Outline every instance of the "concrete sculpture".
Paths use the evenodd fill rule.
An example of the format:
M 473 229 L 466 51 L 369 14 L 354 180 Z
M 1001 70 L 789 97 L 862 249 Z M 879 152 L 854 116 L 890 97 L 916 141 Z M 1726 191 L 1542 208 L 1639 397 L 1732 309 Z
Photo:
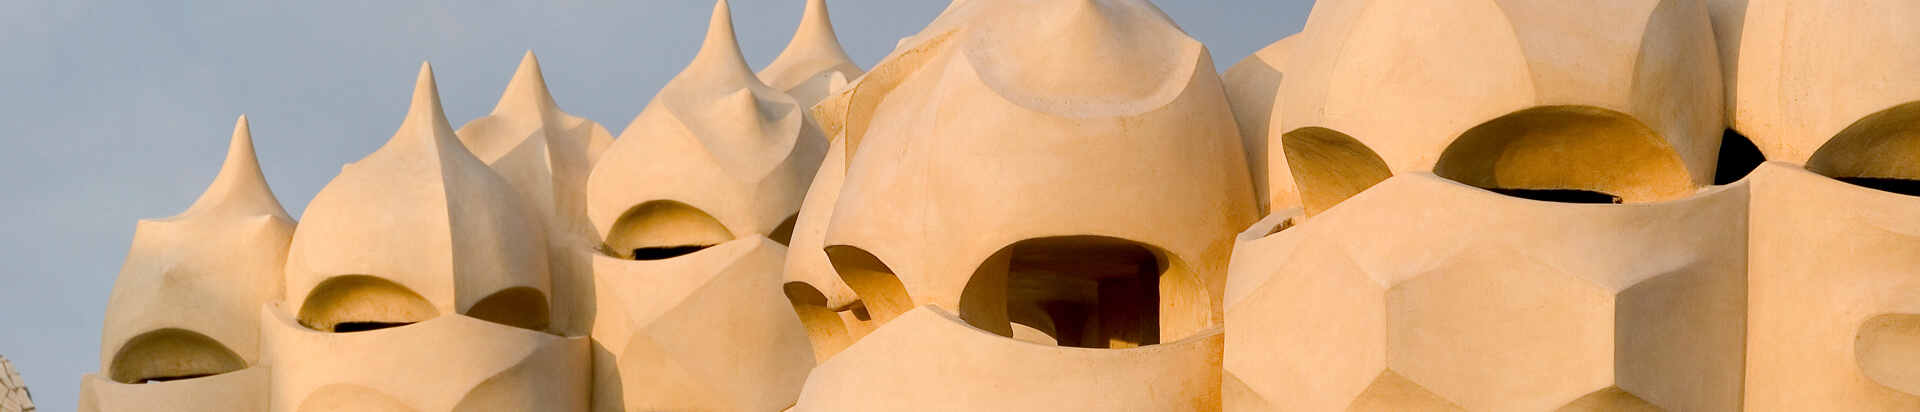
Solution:
M 1920 408 L 1920 383 L 1912 372 L 1918 333 L 1913 319 L 1920 319 L 1920 286 L 1913 282 L 1916 233 L 1912 216 L 1919 209 L 1920 163 L 1914 155 L 1920 99 L 1920 72 L 1910 68 L 1920 57 L 1913 49 L 1919 6 L 1902 3 L 1864 5 L 1768 0 L 1749 2 L 1739 45 L 1735 123 L 1772 161 L 1750 176 L 1753 186 L 1753 233 L 1747 380 L 1747 408 L 1753 411 L 1830 410 L 1909 410 Z
M 456 131 L 463 143 L 511 184 L 535 209 L 547 231 L 548 255 L 552 277 L 553 304 L 551 308 L 553 329 L 568 336 L 586 335 L 592 326 L 591 255 L 601 242 L 586 215 L 585 187 L 588 176 L 600 156 L 613 142 L 612 136 L 598 123 L 562 112 L 548 90 L 537 60 L 532 52 L 528 52 L 491 115 L 467 123 Z
M 1012 410 L 1217 409 L 1219 300 L 1230 233 L 1253 221 L 1256 213 L 1248 170 L 1222 86 L 1204 46 L 1184 35 L 1156 8 L 1143 1 L 970 1 L 957 3 L 864 76 L 815 109 L 845 157 L 829 157 L 820 179 L 844 172 L 836 199 L 809 207 L 832 207 L 824 228 L 823 248 L 839 279 L 796 274 L 788 291 L 817 292 L 813 304 L 795 298 L 812 331 L 838 331 L 824 310 L 857 309 L 874 329 L 844 348 L 826 347 L 795 410 Z M 825 341 L 844 346 L 852 333 Z M 987 359 L 1018 360 L 1017 369 Z M 914 236 L 898 236 L 902 227 L 916 228 Z
M 591 349 L 586 337 L 566 338 L 550 334 L 548 248 L 541 219 L 509 183 L 466 149 L 444 117 L 430 66 L 422 67 L 407 118 L 386 146 L 348 167 L 309 204 L 287 257 L 285 302 L 259 307 L 267 356 L 272 359 L 272 409 L 286 411 L 410 410 L 583 410 L 586 405 L 589 372 L 583 369 Z
M 0 412 L 34 412 L 36 409 L 33 403 L 29 392 L 21 376 L 4 357 L 0 355 Z
M 102 371 L 83 378 L 81 409 L 90 411 L 177 410 L 185 411 L 260 410 L 267 402 L 267 366 L 263 365 L 259 307 L 280 298 L 283 289 L 281 272 L 296 225 L 269 188 L 256 159 L 247 118 L 241 117 L 235 127 L 225 162 L 209 189 L 183 213 L 169 218 L 143 221 L 136 227 L 133 244 L 109 302 L 101 349 Z
M 780 276 L 800 204 L 827 145 L 794 98 L 762 83 L 749 68 L 738 47 L 727 2 L 717 3 L 703 48 L 684 71 L 667 84 L 627 128 L 592 173 L 587 186 L 588 214 L 606 246 L 593 259 L 596 292 L 594 408 L 601 411 L 643 410 L 771 411 L 790 407 L 814 362 L 804 329 L 782 296 Z
M 444 116 L 430 67 L 422 67 L 408 116 L 387 145 L 343 170 L 309 205 L 298 227 L 266 187 L 243 116 L 215 183 L 181 216 L 141 222 L 107 310 L 99 372 L 83 376 L 81 410 L 694 411 L 1069 410 L 1223 411 L 1867 411 L 1920 409 L 1920 237 L 1920 70 L 1920 6 L 1781 0 L 1326 0 L 1317 2 L 1303 32 L 1279 40 L 1217 75 L 1210 52 L 1147 0 L 958 0 L 866 72 L 841 48 L 823 0 L 809 0 L 788 48 L 756 74 L 740 51 L 728 2 L 718 1 L 700 52 L 619 134 L 559 109 L 530 51 L 491 114 L 455 130 Z M 10 368 L 3 368 L 0 411 L 32 409 Z

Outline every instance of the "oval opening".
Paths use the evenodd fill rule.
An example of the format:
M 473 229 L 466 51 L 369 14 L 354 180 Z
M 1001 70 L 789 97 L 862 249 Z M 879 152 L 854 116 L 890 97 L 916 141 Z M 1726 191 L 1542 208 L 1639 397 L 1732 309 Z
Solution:
M 1282 144 L 1289 169 L 1293 175 L 1307 216 L 1317 215 L 1353 196 L 1391 177 L 1392 173 L 1380 156 L 1362 143 L 1350 136 L 1334 130 L 1318 127 L 1309 127 L 1282 134 Z
M 1680 198 L 1692 194 L 1693 182 L 1677 152 L 1653 130 L 1625 113 L 1588 106 L 1546 106 L 1517 111 L 1469 129 L 1444 151 L 1434 168 L 1435 175 L 1510 196 L 1546 201 L 1576 203 L 1650 203 Z
M 1203 328 L 1210 306 L 1209 296 L 1185 268 L 1161 249 L 1129 240 L 1098 236 L 1072 236 L 1029 239 L 1005 247 L 978 270 L 963 299 L 962 307 L 994 307 L 1003 313 L 974 317 L 978 319 L 1003 319 L 1007 335 L 1040 333 L 1048 339 L 1027 336 L 1024 340 L 1036 343 L 1050 341 L 1062 347 L 1129 349 L 1174 340 Z M 974 283 L 987 285 L 1005 284 L 996 290 L 972 287 Z
M 244 369 L 248 365 L 239 355 L 210 337 L 188 330 L 173 328 L 167 328 L 147 332 L 130 339 L 115 355 L 109 368 L 109 378 L 121 383 L 134 384 L 174 381 L 216 375 Z
M 323 282 L 310 293 L 302 305 L 297 319 L 299 323 L 311 329 L 327 332 L 342 333 L 369 331 L 407 325 L 438 317 L 438 312 L 429 301 L 406 287 L 385 279 L 364 275 L 346 275 L 331 278 Z
M 1852 184 L 1884 191 L 1920 197 L 1920 159 L 1920 124 L 1920 102 L 1912 102 L 1870 115 L 1854 123 L 1832 138 L 1809 158 L 1807 170 Z
M 608 235 L 605 243 L 608 251 L 623 259 L 648 261 L 668 259 L 694 253 L 734 239 L 726 227 L 710 215 L 698 209 L 680 202 L 665 200 L 657 200 L 643 203 L 632 208 L 618 219 Z
M 476 319 L 531 330 L 544 330 L 549 326 L 550 318 L 547 298 L 540 290 L 530 287 L 515 287 L 499 291 L 477 302 L 467 310 L 466 315 Z

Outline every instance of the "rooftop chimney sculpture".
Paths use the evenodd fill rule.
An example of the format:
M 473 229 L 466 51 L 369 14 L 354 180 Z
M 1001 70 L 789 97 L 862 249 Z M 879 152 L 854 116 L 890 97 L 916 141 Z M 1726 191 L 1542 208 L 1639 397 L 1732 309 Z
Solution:
M 99 371 L 81 379 L 84 411 L 814 411 L 975 410 L 1164 411 L 1894 411 L 1920 409 L 1920 197 L 1920 79 L 1916 6 L 1832 4 L 1805 0 L 1319 0 L 1305 28 L 1219 72 L 1210 51 L 1148 0 L 959 0 L 865 71 L 841 48 L 823 0 L 809 0 L 788 48 L 757 73 L 741 54 L 728 1 L 717 2 L 701 51 L 618 134 L 560 109 L 530 51 L 492 113 L 455 130 L 444 116 L 430 67 L 422 66 L 408 115 L 387 145 L 346 168 L 313 199 L 297 227 L 267 187 L 243 116 L 214 185 L 181 216 L 141 222 L 107 310 Z

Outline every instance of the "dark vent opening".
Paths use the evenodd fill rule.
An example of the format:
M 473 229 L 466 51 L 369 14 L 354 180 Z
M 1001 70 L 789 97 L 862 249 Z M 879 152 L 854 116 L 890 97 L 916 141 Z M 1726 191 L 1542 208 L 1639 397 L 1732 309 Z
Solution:
M 343 322 L 335 325 L 333 332 L 338 333 L 345 333 L 371 331 L 409 325 L 413 323 L 409 322 L 405 323 L 372 322 Z
M 1892 178 L 1846 177 L 1842 177 L 1835 180 L 1855 185 L 1883 191 L 1912 196 L 1920 196 L 1920 180 L 1916 180 Z
M 1514 197 L 1551 202 L 1587 204 L 1621 204 L 1624 200 L 1620 197 L 1602 192 L 1576 189 L 1523 189 L 1489 188 L 1487 190 Z
M 1762 164 L 1767 161 L 1764 155 L 1750 139 L 1736 131 L 1729 129 L 1724 132 L 1718 159 L 1715 181 L 1715 185 L 1727 185 L 1741 180 Z
M 192 379 L 210 376 L 214 376 L 216 374 L 192 374 L 194 375 L 171 376 L 153 377 L 147 378 L 139 382 L 141 384 L 166 382 Z
M 683 256 L 697 252 L 713 246 L 714 245 L 690 245 L 688 246 L 654 247 L 634 249 L 633 252 L 634 260 L 645 261 L 663 260 Z

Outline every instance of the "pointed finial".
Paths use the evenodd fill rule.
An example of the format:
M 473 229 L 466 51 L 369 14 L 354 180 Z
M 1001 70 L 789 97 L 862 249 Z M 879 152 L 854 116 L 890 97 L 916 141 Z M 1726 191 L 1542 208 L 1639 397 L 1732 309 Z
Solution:
M 803 52 L 850 62 L 851 58 L 847 56 L 838 39 L 832 24 L 825 0 L 809 0 L 805 8 L 800 25 L 783 55 L 788 53 Z
M 276 215 L 288 220 L 292 220 L 275 196 L 267 183 L 257 158 L 252 140 L 248 118 L 243 114 L 237 121 L 231 139 L 228 152 L 221 170 L 207 190 L 182 216 L 192 215 L 216 208 L 238 207 L 240 211 L 255 214 Z
M 521 63 L 492 113 L 499 114 L 517 109 L 541 112 L 550 108 L 557 109 L 557 104 L 551 95 L 535 54 L 530 50 L 525 54 Z
M 709 28 L 701 49 L 684 73 L 702 73 L 752 78 L 758 82 L 739 47 L 731 17 L 730 6 L 726 0 L 719 0 L 714 9 Z
M 452 128 L 445 115 L 439 95 L 436 82 L 430 62 L 423 62 L 417 78 L 416 85 L 407 117 L 396 137 L 407 135 L 411 132 L 436 137 L 453 137 Z

